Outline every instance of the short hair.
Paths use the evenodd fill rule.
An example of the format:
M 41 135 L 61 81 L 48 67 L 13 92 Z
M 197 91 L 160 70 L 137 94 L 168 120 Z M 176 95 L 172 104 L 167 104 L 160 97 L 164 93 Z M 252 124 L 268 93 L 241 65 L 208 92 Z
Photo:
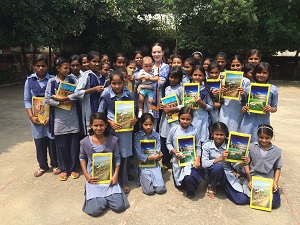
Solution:
M 273 75 L 272 69 L 269 63 L 265 62 L 261 62 L 259 63 L 255 66 L 253 70 L 252 75 L 254 81 L 257 81 L 256 77 L 256 73 L 262 72 L 263 70 L 267 70 L 269 74 L 267 81 L 268 82 L 272 79 Z
M 107 117 L 104 113 L 96 112 L 97 113 L 93 113 L 90 117 L 90 125 L 92 125 L 94 120 L 97 119 L 104 121 L 104 123 L 108 125 L 108 122 Z M 107 137 L 109 135 L 108 128 L 109 127 L 107 127 L 104 132 L 103 134 Z M 88 131 L 88 132 L 90 136 L 94 134 L 94 132 L 92 128 L 91 127 Z
M 151 57 L 150 56 L 146 56 L 144 57 L 143 58 L 143 63 L 152 63 L 153 61 Z

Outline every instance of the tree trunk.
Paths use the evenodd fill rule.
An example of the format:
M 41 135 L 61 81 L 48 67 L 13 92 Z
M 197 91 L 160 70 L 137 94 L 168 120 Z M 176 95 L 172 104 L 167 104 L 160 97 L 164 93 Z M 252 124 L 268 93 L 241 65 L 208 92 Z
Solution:
M 52 54 L 51 45 L 49 45 L 49 57 L 48 55 L 49 59 L 49 63 L 48 67 L 51 68 L 52 68 Z
M 27 56 L 25 52 L 25 46 L 23 45 L 21 45 L 22 54 L 23 58 L 23 62 L 24 68 L 25 68 L 28 75 L 29 75 L 31 71 L 30 70 L 29 66 L 28 65 L 28 61 Z

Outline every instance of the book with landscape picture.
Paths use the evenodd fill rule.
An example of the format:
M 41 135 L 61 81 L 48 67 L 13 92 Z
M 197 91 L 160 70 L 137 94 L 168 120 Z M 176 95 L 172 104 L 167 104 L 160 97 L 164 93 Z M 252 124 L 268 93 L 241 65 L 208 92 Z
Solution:
M 242 156 L 247 156 L 248 154 L 248 150 L 250 142 L 251 136 L 250 134 L 246 134 L 237 132 L 230 131 L 227 147 L 227 148 L 230 152 L 227 158 L 226 157 L 226 161 L 233 162 L 243 162 Z
M 236 100 L 239 100 L 239 93 L 238 88 L 241 87 L 242 83 L 243 76 L 243 72 L 237 71 L 226 71 L 224 81 L 224 86 L 226 89 L 227 90 L 223 92 L 222 97 L 225 98 Z
M 163 98 L 161 98 L 161 101 L 164 106 L 165 107 L 169 108 L 178 107 L 179 104 L 178 99 L 176 94 L 172 94 L 172 95 L 167 96 Z M 174 112 L 176 113 L 170 113 L 166 114 L 166 118 L 168 123 L 170 123 L 178 120 L 178 112 Z
M 93 153 L 92 158 L 92 177 L 98 177 L 99 179 L 98 183 L 101 184 L 109 184 L 112 178 L 112 161 L 113 155 L 110 151 L 110 153 Z
M 207 79 L 207 84 L 210 90 L 211 91 L 215 89 L 216 89 L 220 90 L 221 88 L 221 86 L 220 79 Z M 220 93 L 216 96 L 214 96 L 213 101 L 214 102 L 220 102 Z
M 181 157 L 178 161 L 179 166 L 181 167 L 194 163 L 195 159 L 196 159 L 195 140 L 195 136 L 182 136 L 177 138 L 177 147 L 179 151 L 180 151 L 182 156 Z
M 273 179 L 269 178 L 265 178 L 256 176 L 252 176 L 252 187 L 250 197 L 250 208 L 262 210 L 267 211 L 271 211 L 272 209 L 273 191 L 272 193 L 273 185 Z
M 38 120 L 41 124 L 44 124 L 45 122 L 45 120 L 47 120 L 49 116 L 49 112 L 50 108 L 48 104 L 45 104 L 45 98 L 43 97 L 32 97 L 32 112 L 34 116 L 37 116 Z
M 182 95 L 183 102 L 183 106 L 187 106 L 195 109 L 199 109 L 199 105 L 195 102 L 195 96 L 199 96 L 200 92 L 200 87 L 199 83 L 184 83 L 183 86 L 183 91 L 182 89 L 183 97 Z
M 116 129 L 115 132 L 122 132 L 131 131 L 133 130 L 133 126 L 131 125 L 130 120 L 134 118 L 134 101 L 130 101 L 115 101 L 115 123 L 121 125 L 121 129 Z
M 142 153 L 148 155 L 146 156 L 155 155 L 156 153 L 156 140 L 140 140 L 140 144 Z M 147 161 L 140 163 L 139 164 L 140 167 L 156 167 L 156 161 L 152 160 L 147 160 Z
M 59 85 L 58 91 L 57 91 L 56 95 L 63 97 L 67 97 L 68 95 L 73 94 L 75 90 L 77 85 L 75 84 L 73 84 L 66 82 L 61 81 Z M 70 105 L 59 105 L 58 107 L 62 109 L 70 111 L 72 107 L 71 103 Z
M 263 112 L 264 107 L 268 104 L 269 95 L 270 93 L 270 89 L 271 85 L 269 84 L 251 83 L 250 85 L 250 89 L 248 97 L 248 104 L 249 112 L 261 114 L 265 114 L 264 110 Z

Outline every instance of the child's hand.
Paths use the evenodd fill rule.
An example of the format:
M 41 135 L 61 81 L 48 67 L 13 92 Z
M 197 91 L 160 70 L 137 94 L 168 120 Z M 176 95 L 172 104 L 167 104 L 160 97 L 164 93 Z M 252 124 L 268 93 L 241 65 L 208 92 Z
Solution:
M 221 155 L 222 161 L 223 161 L 227 158 L 230 152 L 230 151 L 226 149 L 226 151 L 225 149 L 222 153 L 222 157 Z
M 245 91 L 246 90 L 242 87 L 238 87 L 237 89 L 241 95 L 244 95 Z
M 131 118 L 130 121 L 131 126 L 134 126 L 138 120 L 135 116 L 132 120 Z
M 86 174 L 85 176 L 87 181 L 89 182 L 87 183 L 93 184 L 97 184 L 99 180 L 99 178 L 97 177 L 93 177 L 89 174 Z
M 49 122 L 49 116 L 46 120 L 45 118 L 44 125 L 47 126 Z
M 194 163 L 194 168 L 196 169 L 200 168 L 201 164 L 199 159 L 199 162 L 197 159 Z
M 121 129 L 121 125 L 118 124 L 112 121 L 110 121 L 109 124 L 110 125 L 112 129 L 116 130 Z
M 156 156 L 156 160 L 159 161 L 162 159 L 163 153 L 161 152 L 155 155 Z
M 244 159 L 244 164 L 247 165 L 251 164 L 250 163 L 250 158 L 245 156 L 242 156 L 243 161 Z
M 163 110 L 165 105 L 162 103 L 159 104 L 159 109 Z
M 41 125 L 40 121 L 39 121 L 37 116 L 31 116 L 30 118 L 31 122 L 35 125 Z
M 178 151 L 175 153 L 175 155 L 178 160 L 181 159 L 182 155 L 182 153 Z
M 96 92 L 102 93 L 104 89 L 104 86 L 96 86 L 95 89 Z
M 199 105 L 201 104 L 202 100 L 198 95 L 194 95 L 195 102 Z
M 51 98 L 57 101 L 65 101 L 63 100 L 67 97 L 63 97 L 58 95 L 52 95 Z
M 252 187 L 252 181 L 248 181 L 248 187 L 251 191 Z
M 278 189 L 278 184 L 274 182 L 273 185 L 273 193 L 277 191 Z
M 170 108 L 168 107 L 164 107 L 163 110 L 164 113 L 167 114 L 171 112 Z
M 221 103 L 219 102 L 214 102 L 214 107 L 212 108 L 217 109 L 221 107 Z
M 226 89 L 223 85 L 220 90 L 220 93 L 225 93 L 223 92 L 227 91 L 227 87 Z
M 69 101 L 64 101 L 64 105 L 71 105 L 75 102 L 74 101 L 68 100 Z
M 149 75 L 145 75 L 146 77 L 144 78 L 148 81 L 149 81 L 151 77 Z
M 211 88 L 210 90 L 212 93 L 214 97 L 218 96 L 220 92 L 220 90 L 216 88 Z
M 112 186 L 113 185 L 114 185 L 118 183 L 118 175 L 117 177 L 115 173 L 114 175 L 111 180 L 110 182 Z
M 264 112 L 271 112 L 272 108 L 270 105 L 266 105 L 263 109 Z
M 249 109 L 249 107 L 247 105 L 242 107 L 242 112 L 244 113 L 248 111 Z

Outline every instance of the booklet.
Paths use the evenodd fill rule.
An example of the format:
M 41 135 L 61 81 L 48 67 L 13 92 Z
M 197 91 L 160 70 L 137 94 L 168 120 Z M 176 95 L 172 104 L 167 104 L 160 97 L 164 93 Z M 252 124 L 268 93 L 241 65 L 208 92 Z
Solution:
M 134 118 L 134 101 L 130 101 L 132 100 L 128 101 L 115 101 L 115 123 L 119 124 L 121 125 L 121 129 L 117 130 L 114 131 L 117 132 L 121 132 L 132 131 L 133 129 L 133 125 L 132 127 L 129 120 Z
M 59 86 L 58 90 L 56 94 L 62 97 L 67 97 L 69 95 L 74 93 L 77 85 L 75 84 L 73 84 L 66 82 L 61 81 L 59 85 Z M 71 103 L 70 105 L 62 105 L 58 106 L 59 108 L 70 111 L 72 107 Z
M 187 106 L 191 107 L 195 109 L 199 109 L 199 105 L 195 102 L 195 100 L 194 96 L 199 96 L 200 94 L 200 87 L 199 83 L 184 83 L 183 86 L 183 97 L 182 95 L 183 102 L 183 106 Z
M 262 210 L 267 211 L 271 211 L 272 209 L 272 203 L 273 191 L 272 193 L 273 185 L 273 179 L 260 177 L 254 176 L 252 176 L 252 186 L 250 198 L 250 208 Z
M 47 120 L 49 116 L 49 113 L 50 109 L 49 105 L 45 104 L 45 98 L 43 97 L 32 97 L 32 112 L 34 116 L 37 116 L 40 123 L 43 124 L 45 123 L 45 120 Z
M 207 79 L 207 84 L 211 92 L 213 89 L 217 89 L 220 90 L 221 88 L 221 84 L 220 79 Z M 220 93 L 216 96 L 214 96 L 213 101 L 214 102 L 220 102 Z
M 110 151 L 110 153 L 93 153 L 92 158 L 92 176 L 94 177 L 98 177 L 99 179 L 99 184 L 108 184 L 111 182 L 112 176 L 112 161 L 113 155 Z
M 225 74 L 224 83 L 224 87 L 227 89 L 224 93 L 223 91 L 222 97 L 225 98 L 236 100 L 239 100 L 239 92 L 237 89 L 242 86 L 243 72 L 237 71 L 226 71 Z
M 150 155 L 155 155 L 156 153 L 156 140 L 140 140 L 141 149 L 143 153 L 149 156 Z M 147 161 L 140 163 L 139 164 L 140 167 L 156 167 L 156 161 L 152 160 L 147 160 Z
M 248 156 L 248 150 L 251 138 L 251 135 L 237 132 L 234 132 L 230 131 L 228 143 L 227 148 L 230 152 L 227 158 L 226 157 L 226 161 L 231 162 L 243 162 L 242 156 Z
M 270 93 L 270 89 L 271 85 L 269 84 L 251 83 L 250 85 L 250 89 L 248 97 L 248 102 L 249 112 L 253 113 L 264 114 L 263 108 L 267 105 Z
M 182 156 L 180 160 L 178 160 L 178 163 L 180 167 L 182 167 L 191 164 L 195 161 L 196 157 L 195 144 L 195 136 L 183 136 L 177 138 L 177 147 L 180 152 L 181 152 Z
M 163 105 L 166 105 L 164 106 L 170 108 L 177 107 L 179 105 L 178 98 L 176 94 L 172 94 L 172 95 L 167 96 L 163 98 L 161 98 L 161 101 Z M 170 123 L 178 120 L 178 112 L 174 112 L 176 113 L 170 113 L 166 114 L 167 122 Z

